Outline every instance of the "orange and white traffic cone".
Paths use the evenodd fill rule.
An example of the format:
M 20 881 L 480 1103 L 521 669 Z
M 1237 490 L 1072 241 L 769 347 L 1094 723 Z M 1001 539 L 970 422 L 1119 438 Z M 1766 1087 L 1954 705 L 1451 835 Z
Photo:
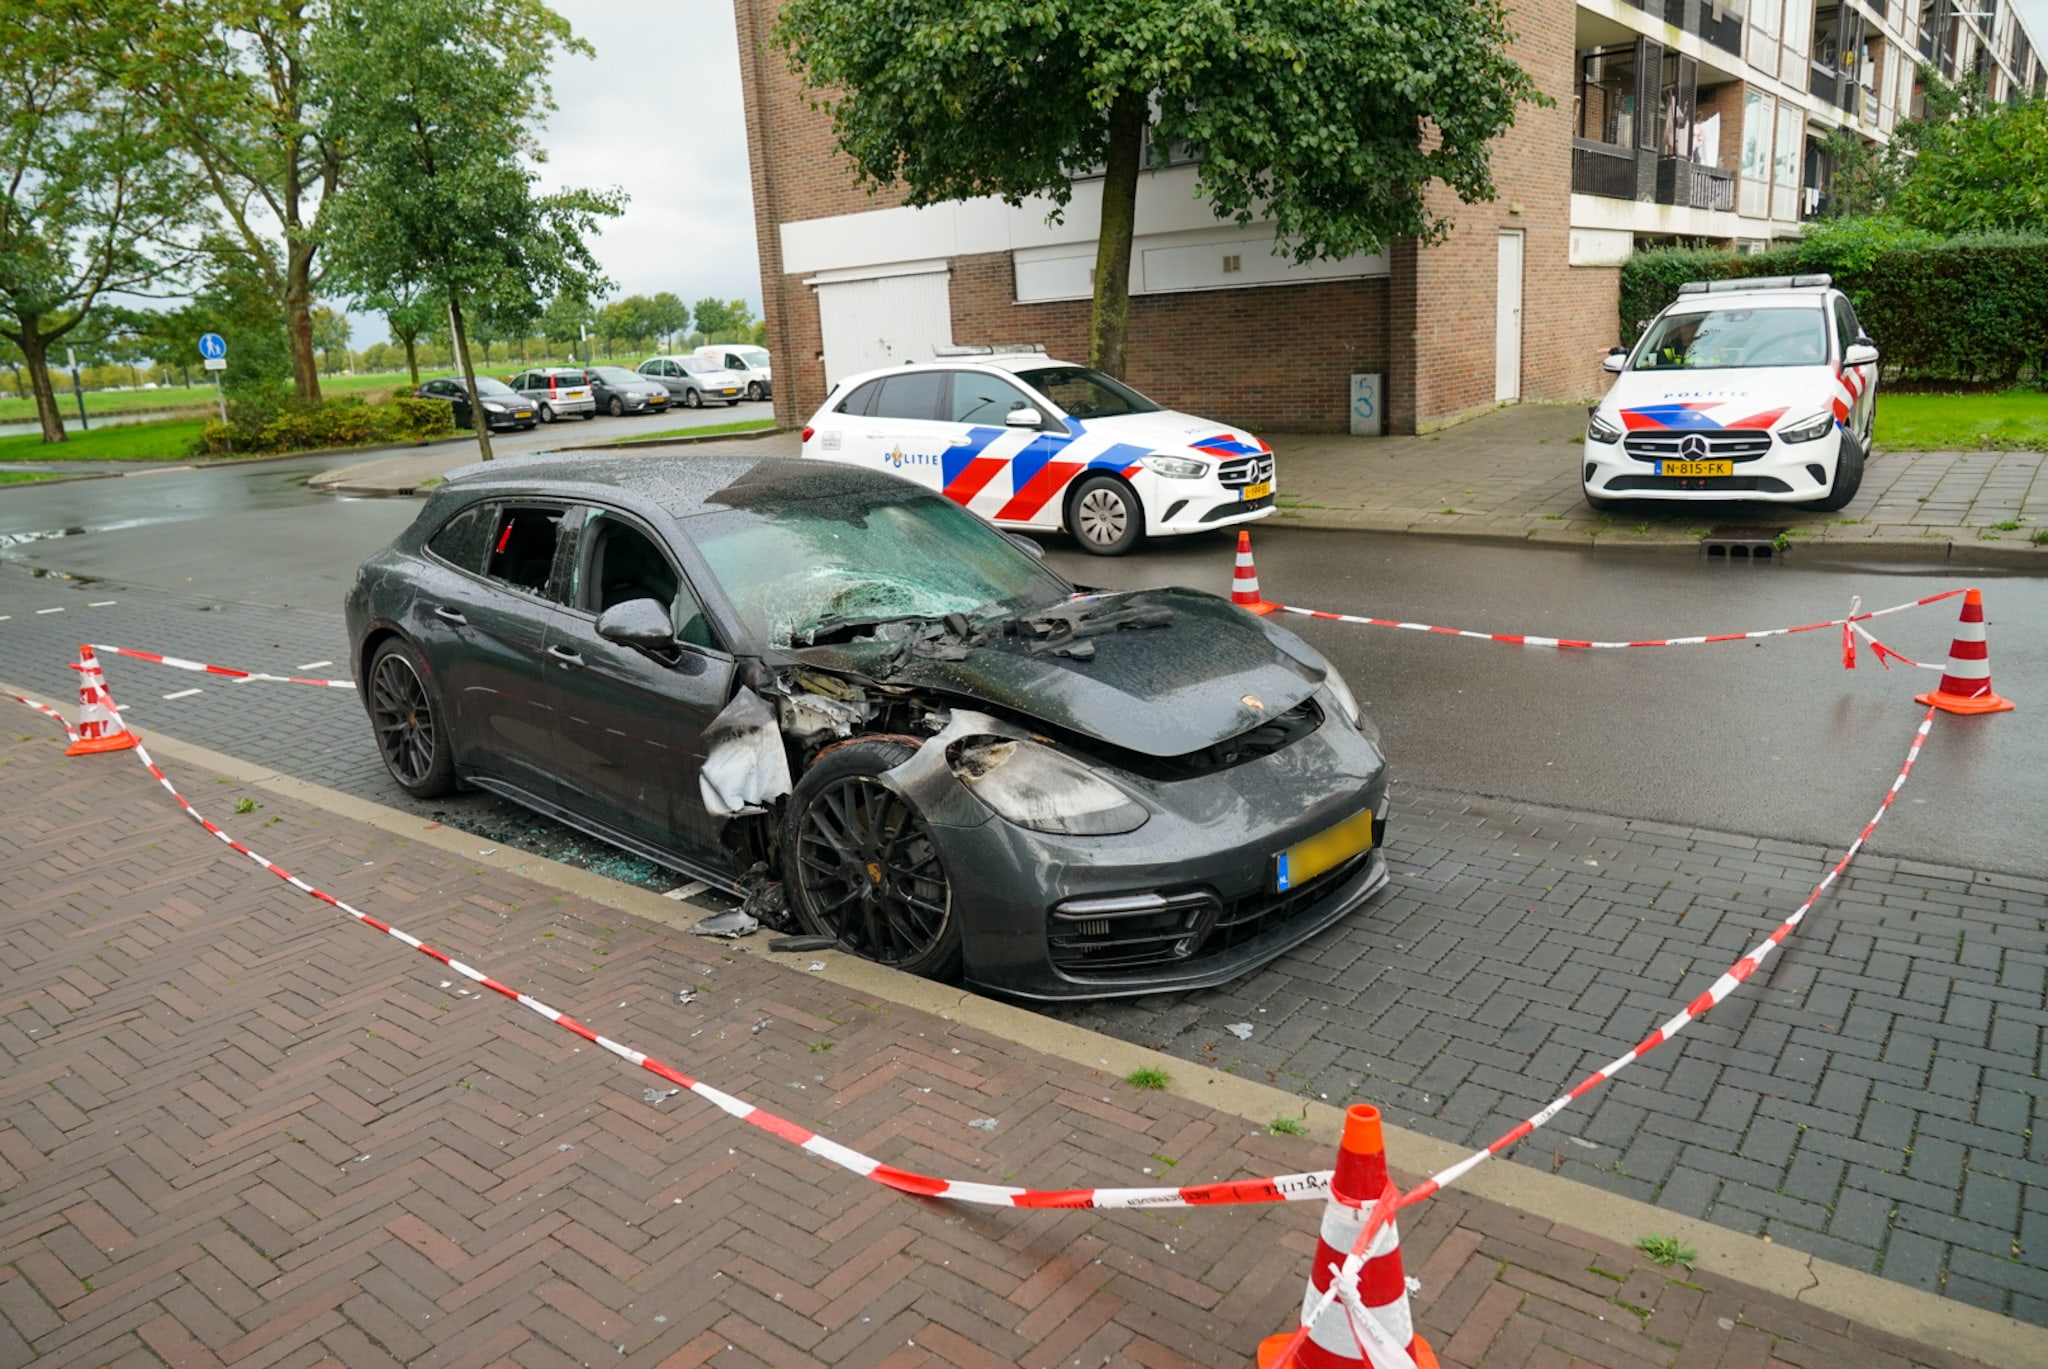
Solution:
M 82 674 L 79 693 L 80 713 L 76 739 L 67 749 L 67 756 L 132 749 L 138 744 L 137 736 L 127 731 L 108 690 L 103 672 L 90 645 L 80 645 L 80 661 L 71 667 Z
M 1385 1352 L 1378 1361 L 1366 1347 L 1369 1342 L 1404 1353 L 1417 1369 L 1439 1369 L 1432 1348 L 1414 1330 L 1397 1226 L 1391 1216 L 1370 1241 L 1355 1291 L 1346 1289 L 1310 1324 L 1298 1348 L 1281 1362 L 1292 1333 L 1268 1337 L 1258 1348 L 1258 1369 L 1378 1369 L 1389 1358 Z M 1338 1156 L 1301 1314 L 1304 1323 L 1330 1288 L 1337 1270 L 1364 1231 L 1370 1210 L 1389 1185 L 1380 1113 L 1374 1107 L 1361 1104 L 1348 1108 Z
M 1241 529 L 1234 568 L 1231 602 L 1255 614 L 1263 615 L 1272 613 L 1277 606 L 1263 599 L 1255 569 L 1248 530 Z
M 1916 696 L 1916 701 L 1955 714 L 1970 715 L 2012 710 L 2015 705 L 1993 693 L 1988 658 L 1988 647 L 1981 591 L 1972 587 L 1966 592 L 1956 635 L 1953 639 L 1950 660 L 1936 691 Z

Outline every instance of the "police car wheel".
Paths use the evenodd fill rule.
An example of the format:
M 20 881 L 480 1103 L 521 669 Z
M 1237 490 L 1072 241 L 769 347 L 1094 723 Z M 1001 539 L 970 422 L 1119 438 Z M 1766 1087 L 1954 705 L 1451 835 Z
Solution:
M 1134 493 L 1123 481 L 1108 475 L 1094 475 L 1078 483 L 1070 501 L 1068 526 L 1084 551 L 1099 555 L 1121 555 L 1135 548 L 1143 537 L 1143 512 Z

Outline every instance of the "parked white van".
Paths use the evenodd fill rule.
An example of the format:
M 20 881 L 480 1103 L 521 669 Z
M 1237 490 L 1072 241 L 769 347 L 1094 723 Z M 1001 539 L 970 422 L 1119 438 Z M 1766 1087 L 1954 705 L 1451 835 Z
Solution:
M 696 349 L 694 355 L 711 360 L 746 380 L 745 398 L 752 400 L 765 400 L 772 396 L 771 356 L 765 348 L 748 344 L 707 344 Z

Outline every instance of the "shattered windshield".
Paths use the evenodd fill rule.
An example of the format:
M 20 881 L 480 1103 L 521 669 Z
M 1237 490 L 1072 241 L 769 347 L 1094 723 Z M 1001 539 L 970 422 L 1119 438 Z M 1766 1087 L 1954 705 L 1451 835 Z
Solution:
M 749 508 L 731 508 L 692 517 L 683 522 L 743 621 L 763 640 L 776 647 L 810 644 L 829 631 L 953 613 L 1008 615 L 1061 602 L 1070 587 L 1000 533 L 951 502 L 908 486 L 903 489 L 870 489 Z

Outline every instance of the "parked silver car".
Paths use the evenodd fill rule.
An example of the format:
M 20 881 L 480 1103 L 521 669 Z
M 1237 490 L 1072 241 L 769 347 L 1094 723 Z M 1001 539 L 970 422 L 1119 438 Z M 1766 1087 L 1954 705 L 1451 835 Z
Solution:
M 597 404 L 586 373 L 581 367 L 541 367 L 522 372 L 507 384 L 533 403 L 540 421 L 548 424 L 558 418 L 576 416 L 588 419 L 596 417 Z
M 743 377 L 706 358 L 695 356 L 670 355 L 650 358 L 637 368 L 639 373 L 665 385 L 675 401 L 688 408 L 700 408 L 708 401 L 721 401 L 734 407 L 746 397 L 746 383 Z

